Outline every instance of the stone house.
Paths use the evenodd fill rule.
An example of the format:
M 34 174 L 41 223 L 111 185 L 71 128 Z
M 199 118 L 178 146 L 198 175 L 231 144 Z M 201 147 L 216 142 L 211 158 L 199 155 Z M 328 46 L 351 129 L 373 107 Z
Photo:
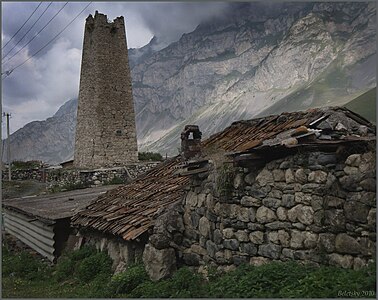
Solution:
M 199 143 L 201 136 L 198 127 L 192 125 L 185 128 L 181 137 L 183 141 L 182 155 L 169 160 L 127 185 L 107 193 L 73 217 L 72 222 L 86 240 L 109 252 L 115 261 L 115 266 L 122 267 L 141 256 L 151 278 L 156 280 L 169 276 L 179 265 L 200 266 L 211 265 L 227 270 L 243 263 L 260 264 L 273 260 L 287 260 L 291 259 L 315 263 L 336 265 L 347 268 L 360 268 L 375 256 L 376 225 L 375 166 L 375 126 L 360 116 L 344 108 L 335 107 L 314 109 L 236 122 L 224 130 Z

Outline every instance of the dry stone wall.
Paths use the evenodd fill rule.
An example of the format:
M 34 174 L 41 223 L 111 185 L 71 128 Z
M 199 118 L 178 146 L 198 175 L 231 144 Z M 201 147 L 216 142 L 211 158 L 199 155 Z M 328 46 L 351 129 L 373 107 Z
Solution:
M 160 229 L 160 236 L 155 230 L 149 241 L 153 247 L 161 249 L 175 249 L 179 263 L 194 266 L 209 264 L 227 270 L 243 263 L 258 265 L 274 260 L 296 260 L 358 269 L 374 257 L 376 252 L 376 206 L 375 153 L 367 152 L 341 157 L 333 153 L 311 152 L 291 156 L 269 162 L 263 168 L 257 169 L 237 168 L 225 166 L 194 178 L 180 210 L 176 210 L 182 219 L 182 225 L 165 231 Z
M 159 162 L 150 162 L 146 163 L 131 164 L 124 167 L 106 168 L 91 170 L 63 169 L 58 169 L 47 172 L 48 189 L 60 188 L 72 185 L 81 185 L 89 187 L 101 186 L 101 185 L 113 183 L 125 183 L 148 171 L 149 169 L 153 168 L 159 164 Z

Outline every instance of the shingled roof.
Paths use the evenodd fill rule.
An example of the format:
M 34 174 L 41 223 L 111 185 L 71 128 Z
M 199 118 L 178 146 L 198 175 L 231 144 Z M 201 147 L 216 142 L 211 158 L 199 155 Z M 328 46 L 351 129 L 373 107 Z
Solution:
M 375 126 L 367 120 L 351 111 L 343 107 L 326 107 L 297 112 L 284 113 L 256 119 L 239 121 L 235 122 L 224 130 L 211 136 L 202 143 L 203 148 L 209 150 L 213 149 L 222 150 L 228 154 L 237 154 L 281 146 L 289 147 L 297 145 L 304 145 L 302 138 L 306 143 L 321 144 L 330 144 L 341 141 L 364 140 L 368 140 L 375 137 Z M 309 141 L 308 136 L 313 138 Z
M 213 135 L 202 143 L 205 154 L 210 151 L 222 151 L 230 155 L 239 155 L 269 148 L 286 147 L 295 147 L 303 145 L 320 145 L 338 143 L 342 141 L 358 141 L 375 139 L 375 126 L 365 119 L 345 108 L 336 107 L 313 109 L 303 112 L 295 112 L 244 121 L 235 122 L 223 131 Z M 177 176 L 176 170 L 182 162 L 181 158 L 178 156 L 165 162 L 128 184 L 108 192 L 100 197 L 86 208 L 75 215 L 71 220 L 74 226 L 94 229 L 121 237 L 125 240 L 133 240 L 151 228 L 160 210 L 165 208 L 181 199 L 184 194 L 183 187 L 189 183 L 189 178 L 184 176 Z
M 174 176 L 175 168 L 181 161 L 179 156 L 164 162 L 146 173 L 129 184 L 122 186 L 103 195 L 85 209 L 81 211 L 72 218 L 72 223 L 74 226 L 91 228 L 107 233 L 120 236 L 125 240 L 133 240 L 153 226 L 154 219 L 159 212 L 159 209 L 163 209 L 181 199 L 184 193 L 183 187 L 189 183 L 189 178 Z

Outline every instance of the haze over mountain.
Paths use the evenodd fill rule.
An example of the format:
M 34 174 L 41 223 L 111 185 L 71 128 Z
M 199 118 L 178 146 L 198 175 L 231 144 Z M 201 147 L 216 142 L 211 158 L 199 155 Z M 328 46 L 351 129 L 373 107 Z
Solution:
M 276 3 L 268 6 L 255 3 L 231 3 L 228 12 L 199 25 L 193 32 L 184 35 L 177 41 L 165 47 L 160 44 L 157 38 L 153 38 L 148 45 L 138 49 L 128 49 L 133 85 L 139 148 L 143 151 L 157 151 L 163 154 L 175 155 L 180 142 L 180 133 L 186 124 L 198 124 L 205 138 L 229 125 L 234 121 L 286 111 L 301 110 L 311 107 L 344 104 L 376 86 L 376 8 L 374 2 L 324 3 Z M 38 159 L 53 163 L 72 158 L 77 100 L 70 100 L 52 117 L 45 121 L 31 122 L 11 136 L 13 159 L 29 160 Z

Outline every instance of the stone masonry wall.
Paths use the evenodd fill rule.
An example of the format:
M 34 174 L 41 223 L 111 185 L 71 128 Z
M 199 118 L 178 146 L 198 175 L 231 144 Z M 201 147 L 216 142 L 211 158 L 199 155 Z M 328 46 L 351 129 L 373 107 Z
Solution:
M 159 162 L 151 162 L 147 163 L 131 164 L 123 167 L 89 170 L 63 169 L 52 170 L 48 172 L 47 176 L 48 188 L 51 189 L 55 187 L 64 187 L 70 185 L 81 184 L 88 187 L 99 186 L 110 183 L 114 180 L 125 183 L 133 179 L 159 164 Z
M 81 170 L 65 168 L 55 169 L 40 169 L 18 170 L 12 171 L 12 180 L 35 180 L 48 183 L 48 190 L 57 187 L 64 188 L 65 186 L 70 185 L 81 184 L 85 186 L 100 186 L 108 183 L 115 179 L 121 179 L 124 183 L 146 172 L 160 163 L 161 162 L 141 162 L 134 164 L 130 164 L 124 167 L 96 169 L 94 170 Z M 7 174 L 3 173 L 3 180 L 7 180 Z
M 107 16 L 96 11 L 95 16 L 89 16 L 86 20 L 83 49 L 76 131 L 74 161 L 75 167 L 82 168 L 114 167 L 138 161 L 137 145 L 135 123 L 135 116 L 127 49 L 124 18 L 119 16 L 112 23 L 108 23 Z
M 243 263 L 258 265 L 273 260 L 296 260 L 340 266 L 344 268 L 359 268 L 375 257 L 376 227 L 376 206 L 375 153 L 369 152 L 340 157 L 333 153 L 310 152 L 291 156 L 269 162 L 263 168 L 257 169 L 236 168 L 226 165 L 194 179 L 183 202 L 181 215 L 183 227 L 171 228 L 167 235 L 171 242 L 162 246 L 160 241 L 165 239 L 154 234 L 150 237 L 149 244 L 158 249 L 171 248 L 176 250 L 179 262 L 186 265 L 196 266 L 208 264 L 227 270 Z

